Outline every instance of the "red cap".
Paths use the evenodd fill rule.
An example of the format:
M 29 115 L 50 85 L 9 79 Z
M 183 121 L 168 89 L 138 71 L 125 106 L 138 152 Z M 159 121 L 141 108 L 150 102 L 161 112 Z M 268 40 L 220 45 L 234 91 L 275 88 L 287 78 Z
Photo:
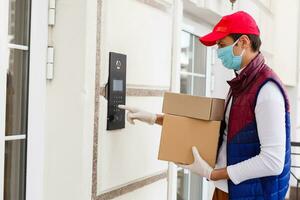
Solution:
M 260 32 L 258 27 L 254 19 L 247 13 L 243 11 L 239 11 L 230 15 L 223 16 L 221 20 L 216 24 L 212 32 L 204 36 L 199 38 L 200 42 L 207 46 L 211 46 L 216 44 L 216 41 L 221 39 L 232 33 L 249 34 L 260 35 Z

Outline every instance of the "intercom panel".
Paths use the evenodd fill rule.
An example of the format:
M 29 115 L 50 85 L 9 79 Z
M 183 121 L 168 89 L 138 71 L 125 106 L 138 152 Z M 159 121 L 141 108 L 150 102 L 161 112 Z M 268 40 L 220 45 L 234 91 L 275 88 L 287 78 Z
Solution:
M 126 94 L 126 65 L 127 59 L 126 55 L 113 52 L 109 52 L 109 75 L 107 87 L 107 98 L 108 102 L 107 115 L 107 130 L 111 130 L 120 129 L 125 127 L 125 110 L 118 108 L 119 103 L 125 105 L 126 101 L 125 102 Z

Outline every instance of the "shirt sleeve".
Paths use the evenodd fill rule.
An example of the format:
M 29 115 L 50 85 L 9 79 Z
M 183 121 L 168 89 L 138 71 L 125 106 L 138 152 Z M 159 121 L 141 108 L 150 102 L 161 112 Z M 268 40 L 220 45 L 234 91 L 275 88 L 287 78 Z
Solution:
M 262 177 L 279 175 L 283 171 L 285 156 L 286 131 L 285 130 L 285 100 L 278 86 L 274 82 L 270 81 L 264 85 L 260 91 L 257 98 L 257 103 L 255 109 L 255 114 L 259 140 L 261 145 L 260 148 L 260 154 L 242 162 L 227 167 L 227 170 L 229 177 L 234 184 L 238 184 L 246 180 Z

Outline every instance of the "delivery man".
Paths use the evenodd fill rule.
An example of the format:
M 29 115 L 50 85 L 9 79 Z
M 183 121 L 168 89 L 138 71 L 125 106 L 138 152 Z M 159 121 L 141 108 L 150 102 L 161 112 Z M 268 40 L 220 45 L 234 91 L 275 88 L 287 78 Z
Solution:
M 200 156 L 196 147 L 192 147 L 194 162 L 189 165 L 178 165 L 189 170 L 214 182 L 216 188 L 212 199 L 229 199 L 238 200 L 247 199 L 255 200 L 284 199 L 289 186 L 290 168 L 290 110 L 289 101 L 283 85 L 277 75 L 266 64 L 263 56 L 260 51 L 261 42 L 259 29 L 254 19 L 248 13 L 240 11 L 223 17 L 216 25 L 211 33 L 199 38 L 200 42 L 207 46 L 218 45 L 217 55 L 225 67 L 234 71 L 236 77 L 228 82 L 230 89 L 226 98 L 224 118 L 221 125 L 219 147 L 216 166 L 213 170 Z M 162 125 L 164 115 L 151 113 L 134 107 L 121 105 L 119 107 L 127 110 L 127 120 L 133 124 L 135 119 L 152 124 L 156 123 Z

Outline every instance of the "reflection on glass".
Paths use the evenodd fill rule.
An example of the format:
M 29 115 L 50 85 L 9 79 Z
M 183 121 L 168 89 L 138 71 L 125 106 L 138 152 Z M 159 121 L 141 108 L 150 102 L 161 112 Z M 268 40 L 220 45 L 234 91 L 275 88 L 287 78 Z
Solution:
M 201 200 L 202 198 L 202 190 L 203 178 L 198 175 L 194 173 L 190 173 L 190 199 L 188 200 Z
M 4 192 L 4 199 L 7 200 L 25 200 L 25 178 L 26 172 L 25 174 L 26 158 L 26 141 L 24 140 L 18 140 L 14 141 L 7 141 L 5 147 L 5 169 Z
M 28 52 L 19 50 L 10 50 L 9 63 L 10 67 L 7 76 L 7 84 L 6 117 L 6 135 L 13 135 L 26 134 L 27 126 L 26 127 L 27 121 L 27 102 L 28 80 Z
M 206 80 L 206 79 L 202 77 L 198 77 L 194 76 L 193 79 L 194 83 L 193 84 L 194 86 L 193 91 L 193 95 L 200 96 L 205 96 Z
M 201 74 L 205 75 L 206 71 L 206 56 L 207 58 L 206 52 L 207 48 L 199 42 L 199 41 L 198 37 L 194 37 L 195 42 L 194 43 L 195 46 L 194 51 L 194 73 Z
M 181 74 L 180 79 L 180 93 L 191 94 L 192 94 L 192 76 L 190 75 Z
M 189 194 L 188 196 L 189 190 L 189 175 L 186 170 L 183 169 L 179 169 L 177 173 L 177 200 L 189 200 Z
M 181 71 L 188 72 L 192 72 L 192 65 L 193 47 L 193 37 L 191 34 L 184 31 L 182 31 L 181 34 Z
M 29 22 L 30 0 L 9 0 L 9 43 L 17 44 L 22 45 L 28 45 L 29 39 Z

